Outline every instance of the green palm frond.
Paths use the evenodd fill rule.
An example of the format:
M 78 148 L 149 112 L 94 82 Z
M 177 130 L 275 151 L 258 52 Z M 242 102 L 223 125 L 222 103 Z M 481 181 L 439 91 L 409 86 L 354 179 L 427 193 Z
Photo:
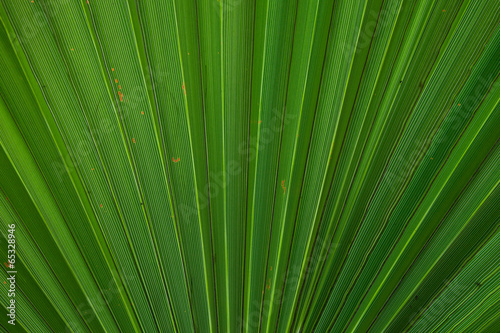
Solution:
M 120 0 L 0 0 L 0 240 L 2 271 L 0 298 L 3 310 L 0 329 L 6 332 L 435 332 L 500 332 L 500 8 L 497 0 Z

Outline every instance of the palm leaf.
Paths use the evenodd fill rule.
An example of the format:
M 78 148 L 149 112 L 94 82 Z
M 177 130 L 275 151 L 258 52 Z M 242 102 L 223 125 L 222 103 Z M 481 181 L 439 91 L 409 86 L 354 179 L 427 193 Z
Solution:
M 500 330 L 499 210 L 500 204 L 500 8 L 495 0 L 367 0 L 255 1 L 233 0 L 88 1 L 50 0 L 18 1 L 0 0 L 0 211 L 3 284 L 0 293 L 4 314 L 0 326 L 4 332 L 496 332 Z

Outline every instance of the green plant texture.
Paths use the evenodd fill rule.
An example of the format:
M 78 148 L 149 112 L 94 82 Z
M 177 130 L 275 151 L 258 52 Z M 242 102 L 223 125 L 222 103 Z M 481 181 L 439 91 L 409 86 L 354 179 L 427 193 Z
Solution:
M 500 2 L 491 0 L 0 0 L 0 295 L 2 332 L 251 333 L 432 332 L 499 333 L 500 325 Z

